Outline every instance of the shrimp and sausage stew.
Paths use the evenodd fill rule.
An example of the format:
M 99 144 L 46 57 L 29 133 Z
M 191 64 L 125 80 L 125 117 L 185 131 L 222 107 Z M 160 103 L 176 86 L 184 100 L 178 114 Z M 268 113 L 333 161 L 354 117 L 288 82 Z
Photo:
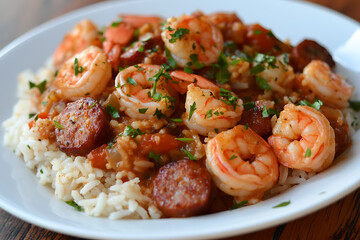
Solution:
M 44 83 L 30 83 L 31 93 L 37 101 L 33 101 L 36 111 L 27 122 L 28 130 L 39 141 L 47 144 L 47 152 L 57 152 L 77 170 L 71 170 L 64 160 L 37 165 L 37 175 L 47 174 L 57 197 L 85 210 L 90 215 L 118 218 L 175 217 L 186 217 L 216 212 L 256 203 L 273 195 L 272 189 L 295 185 L 286 181 L 286 177 L 296 172 L 303 180 L 330 167 L 336 157 L 351 145 L 350 128 L 344 113 L 350 109 L 349 102 L 354 89 L 339 75 L 334 72 L 335 64 L 330 53 L 316 41 L 306 39 L 297 45 L 278 39 L 274 32 L 259 24 L 246 25 L 235 13 L 219 13 L 207 14 L 196 12 L 192 14 L 173 17 L 166 20 L 156 16 L 120 15 L 106 27 L 99 28 L 89 20 L 80 21 L 66 35 L 53 54 L 53 76 Z M 136 193 L 126 195 L 128 184 Z M 115 201 L 123 201 L 121 208 L 116 206 Z M 92 172 L 81 180 L 86 171 Z M 26 151 L 36 147 L 30 145 Z

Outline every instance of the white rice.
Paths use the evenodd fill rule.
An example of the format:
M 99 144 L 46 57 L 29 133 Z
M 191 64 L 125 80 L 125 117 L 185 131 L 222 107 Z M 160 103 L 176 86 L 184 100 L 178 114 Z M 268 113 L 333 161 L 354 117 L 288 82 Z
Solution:
M 144 219 L 153 218 L 159 218 L 163 215 L 154 205 L 150 197 L 146 196 L 146 189 L 142 189 L 139 184 L 140 180 L 133 174 L 124 171 L 120 172 L 106 171 L 92 167 L 89 161 L 84 157 L 70 157 L 58 150 L 57 145 L 46 140 L 37 139 L 34 133 L 28 128 L 29 114 L 38 112 L 36 106 L 41 104 L 33 91 L 29 89 L 29 81 L 39 83 L 45 79 L 49 81 L 53 80 L 54 72 L 51 67 L 46 67 L 41 69 L 35 74 L 29 71 L 23 72 L 19 77 L 18 91 L 17 94 L 19 100 L 14 108 L 12 117 L 4 122 L 5 134 L 4 141 L 5 145 L 14 150 L 15 154 L 23 158 L 27 167 L 34 170 L 38 179 L 41 184 L 53 188 L 55 196 L 61 200 L 66 201 L 74 201 L 83 208 L 86 214 L 98 217 L 107 217 L 111 219 L 130 218 Z M 124 178 L 130 179 L 124 183 Z

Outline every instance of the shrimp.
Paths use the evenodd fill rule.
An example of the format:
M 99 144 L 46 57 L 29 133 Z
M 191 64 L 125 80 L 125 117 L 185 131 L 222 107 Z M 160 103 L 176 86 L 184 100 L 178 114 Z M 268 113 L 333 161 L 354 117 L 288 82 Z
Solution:
M 203 64 L 208 65 L 217 62 L 218 58 L 223 47 L 223 39 L 221 31 L 203 15 L 198 14 L 196 15 L 183 15 L 179 17 L 173 17 L 168 19 L 166 23 L 166 27 L 161 34 L 164 43 L 179 66 L 183 67 L 188 64 L 193 68 L 197 68 Z
M 158 65 L 140 64 L 138 65 L 129 67 L 119 72 L 115 80 L 116 92 L 120 99 L 120 110 L 124 111 L 129 117 L 139 119 L 149 119 L 155 116 L 159 118 L 164 115 L 169 116 L 173 113 L 177 102 L 178 96 L 176 92 L 168 86 L 167 81 L 168 81 L 163 75 L 165 70 Z
M 120 65 L 120 56 L 122 52 L 124 47 L 134 38 L 135 34 L 135 30 L 147 24 L 154 26 L 155 30 L 156 26 L 160 26 L 162 19 L 158 17 L 154 16 L 148 16 L 126 15 L 121 15 L 118 19 L 109 25 L 106 29 L 104 33 L 104 38 L 103 47 L 109 61 L 116 70 Z
M 218 134 L 217 136 L 210 140 L 206 147 L 206 166 L 218 188 L 230 195 L 235 197 L 235 200 L 240 201 L 248 200 L 249 203 L 253 204 L 261 200 L 264 192 L 274 186 L 277 181 L 279 173 L 279 168 L 277 159 L 269 144 L 262 138 L 249 128 L 239 125 L 231 129 Z
M 101 48 L 90 46 L 66 61 L 58 71 L 58 73 L 54 81 L 54 86 L 56 90 L 56 94 L 61 98 L 68 98 L 68 99 L 87 96 L 93 98 L 102 93 L 111 77 L 112 73 L 110 64 L 106 61 L 106 57 Z
M 214 13 L 207 16 L 208 19 L 218 27 L 221 31 L 223 35 L 224 41 L 232 41 L 238 44 L 243 44 L 244 42 L 245 35 L 247 30 L 243 23 L 238 16 L 234 13 L 226 13 L 221 12 L 217 13 Z
M 326 104 L 330 106 L 342 109 L 348 107 L 348 101 L 350 98 L 354 89 L 354 87 L 350 85 L 340 76 L 332 72 L 331 71 L 327 63 L 319 60 L 313 60 L 304 68 L 303 73 L 304 78 L 301 83 L 304 88 L 308 88 L 312 92 L 321 100 Z
M 327 168 L 333 162 L 335 153 L 335 137 L 334 132 L 329 122 L 323 114 L 311 107 L 307 106 L 296 106 L 290 103 L 285 106 L 278 119 L 273 129 L 273 135 L 268 138 L 268 141 L 278 158 L 280 163 L 287 167 L 301 170 L 309 172 L 319 172 Z
M 89 20 L 82 20 L 74 26 L 72 30 L 66 34 L 63 40 L 60 44 L 55 51 L 53 55 L 53 62 L 55 67 L 60 67 L 60 65 L 75 54 L 80 52 L 86 48 L 93 45 L 94 46 L 101 47 L 102 45 L 99 34 L 98 35 L 98 30 L 94 23 Z
M 206 135 L 212 131 L 216 132 L 225 130 L 235 126 L 238 121 L 240 120 L 243 110 L 242 100 L 233 95 L 233 101 L 229 102 L 225 97 L 217 98 L 211 90 L 198 88 L 193 84 L 189 84 L 185 105 L 186 111 L 182 117 L 185 124 L 188 128 L 196 131 L 202 135 Z M 228 94 L 232 94 L 230 90 Z

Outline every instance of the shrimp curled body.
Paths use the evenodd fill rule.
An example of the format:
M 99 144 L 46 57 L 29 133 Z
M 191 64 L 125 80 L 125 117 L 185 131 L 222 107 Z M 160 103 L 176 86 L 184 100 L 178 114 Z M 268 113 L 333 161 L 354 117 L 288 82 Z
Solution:
M 179 66 L 183 67 L 188 63 L 192 62 L 191 56 L 197 56 L 198 63 L 208 65 L 217 61 L 219 55 L 223 47 L 223 39 L 221 31 L 204 16 L 200 15 L 195 16 L 193 15 L 188 16 L 183 14 L 182 16 L 175 18 L 174 17 L 167 20 L 166 26 L 167 28 L 160 34 L 166 46 L 169 50 L 172 56 L 176 61 Z M 180 35 L 176 36 L 178 32 Z M 191 67 L 195 67 L 193 64 Z
M 106 88 L 107 83 L 111 77 L 111 66 L 106 60 L 106 56 L 100 48 L 94 46 L 90 46 L 66 61 L 60 68 L 54 81 L 54 85 L 57 93 L 60 97 L 69 99 L 87 96 L 95 98 L 97 96 Z
M 168 86 L 167 80 L 161 76 L 158 79 L 154 87 L 155 81 L 151 79 L 162 70 L 159 65 L 139 64 L 136 66 L 132 66 L 120 71 L 115 80 L 116 92 L 120 99 L 120 110 L 125 112 L 125 114 L 132 118 L 141 119 L 149 119 L 153 117 L 158 113 L 163 114 L 166 116 L 170 116 L 174 111 L 178 96 L 176 92 Z M 154 98 L 154 89 L 161 98 Z
M 273 135 L 268 138 L 268 142 L 272 146 L 274 151 L 278 158 L 280 163 L 288 167 L 298 169 L 309 172 L 319 172 L 327 168 L 333 162 L 335 154 L 335 137 L 334 132 L 329 122 L 323 114 L 313 108 L 306 106 L 296 106 L 290 103 L 286 105 L 281 113 L 273 130 Z
M 246 128 L 242 125 L 238 125 L 232 129 L 218 134 L 215 138 L 211 139 L 207 145 L 206 150 L 206 165 L 213 178 L 218 188 L 230 195 L 234 196 L 237 201 L 242 201 L 247 200 L 252 204 L 258 202 L 262 197 L 265 191 L 271 188 L 277 182 L 279 171 L 277 159 L 269 144 L 253 131 L 249 128 Z

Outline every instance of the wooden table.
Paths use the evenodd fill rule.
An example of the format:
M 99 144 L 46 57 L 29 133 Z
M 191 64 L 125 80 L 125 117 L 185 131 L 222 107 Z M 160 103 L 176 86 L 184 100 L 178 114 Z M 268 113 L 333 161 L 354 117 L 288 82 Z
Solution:
M 294 221 L 289 222 L 283 225 L 245 235 L 229 238 L 233 240 L 258 239 L 334 239 L 360 239 L 360 206 L 359 202 L 360 196 L 360 189 L 343 199 L 317 212 Z M 0 0 L 0 48 L 2 48 L 11 41 L 20 35 L 41 23 L 70 11 L 100 1 L 98 0 L 15 0 L 11 1 L 5 0 Z M 0 239 L 12 240 L 15 239 L 55 239 L 60 240 L 79 239 L 49 231 L 27 223 L 15 217 L 0 209 Z M 360 21 L 360 0 L 308 0 L 331 8 Z

